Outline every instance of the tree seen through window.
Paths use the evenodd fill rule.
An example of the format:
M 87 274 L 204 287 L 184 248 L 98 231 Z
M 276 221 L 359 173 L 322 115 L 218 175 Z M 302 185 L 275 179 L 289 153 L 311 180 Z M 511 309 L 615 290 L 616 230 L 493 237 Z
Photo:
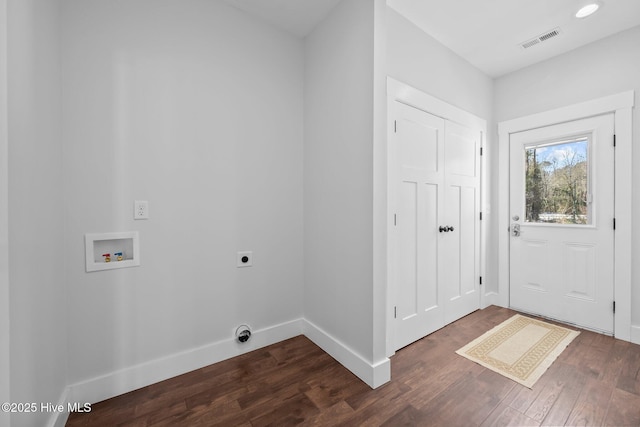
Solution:
M 587 137 L 572 141 L 538 146 L 525 149 L 526 159 L 525 178 L 526 222 L 569 224 L 590 224 L 589 214 L 588 151 L 588 142 Z

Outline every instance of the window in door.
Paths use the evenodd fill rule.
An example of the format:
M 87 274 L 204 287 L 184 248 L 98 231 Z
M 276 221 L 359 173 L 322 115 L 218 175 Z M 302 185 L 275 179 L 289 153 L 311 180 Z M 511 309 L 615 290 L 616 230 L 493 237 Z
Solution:
M 525 176 L 525 222 L 541 224 L 588 225 L 592 223 L 591 207 L 592 197 L 590 190 L 590 136 L 581 136 L 566 140 L 541 143 L 524 146 Z

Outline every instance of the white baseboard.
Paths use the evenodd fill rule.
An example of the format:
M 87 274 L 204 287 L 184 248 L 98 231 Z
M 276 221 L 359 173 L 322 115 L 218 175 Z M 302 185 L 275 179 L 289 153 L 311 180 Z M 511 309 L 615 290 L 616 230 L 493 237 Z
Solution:
M 62 393 L 59 404 L 67 408 L 69 404 L 96 403 L 188 372 L 303 334 L 371 387 L 376 388 L 390 380 L 390 361 L 388 357 L 376 363 L 371 363 L 312 323 L 304 319 L 298 319 L 253 332 L 251 339 L 247 344 L 240 344 L 232 338 L 157 359 L 97 377 L 68 386 Z M 47 427 L 63 427 L 69 414 L 65 413 L 53 414 Z
M 489 307 L 489 306 L 493 305 L 497 306 L 501 306 L 500 300 L 500 296 L 497 292 L 491 291 L 486 293 L 485 292 L 483 299 L 483 308 Z
M 68 419 L 69 414 L 66 411 L 54 412 L 51 415 L 47 424 L 47 427 L 64 427 Z M 66 387 L 62 392 L 58 400 L 58 406 L 63 405 L 64 408 L 68 408 L 67 407 L 69 387 Z
M 302 333 L 302 320 L 298 319 L 260 330 L 253 331 L 250 341 L 244 344 L 240 344 L 232 338 L 157 359 L 68 386 L 67 401 L 72 403 L 77 402 L 83 403 L 88 402 L 94 403 L 132 391 L 227 359 L 297 336 Z
M 303 334 L 321 348 L 372 388 L 376 388 L 389 381 L 390 381 L 390 360 L 386 357 L 381 361 L 373 364 L 365 360 L 364 358 L 311 322 L 307 320 L 303 319 Z
M 640 344 L 640 326 L 631 325 L 631 328 L 630 341 L 635 344 Z

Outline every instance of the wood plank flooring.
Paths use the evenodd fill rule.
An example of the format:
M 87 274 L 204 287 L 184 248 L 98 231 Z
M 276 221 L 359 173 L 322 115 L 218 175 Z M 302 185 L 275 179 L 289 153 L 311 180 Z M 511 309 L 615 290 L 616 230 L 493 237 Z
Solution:
M 392 358 L 392 381 L 375 390 L 371 389 L 306 338 L 301 336 L 146 387 L 93 405 L 92 412 L 71 414 L 66 426 L 245 426 L 249 427 L 301 425 L 308 426 L 552 426 L 571 425 L 640 426 L 640 346 L 588 331 L 582 331 L 531 390 L 455 354 L 455 350 L 513 315 L 514 311 L 497 307 L 490 307 L 472 314 L 398 351 Z

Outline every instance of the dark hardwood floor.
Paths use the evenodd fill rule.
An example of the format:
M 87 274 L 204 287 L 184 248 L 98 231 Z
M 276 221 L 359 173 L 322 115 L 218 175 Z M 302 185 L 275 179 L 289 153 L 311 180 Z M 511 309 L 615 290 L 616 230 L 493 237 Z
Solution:
M 455 354 L 455 350 L 516 313 L 508 309 L 490 307 L 468 316 L 399 351 L 392 358 L 392 381 L 375 390 L 371 389 L 306 338 L 301 336 L 146 387 L 93 405 L 91 413 L 71 414 L 66 426 L 285 426 L 290 425 L 323 426 L 541 426 L 579 425 L 640 426 L 640 346 L 583 330 L 535 385 L 529 389 Z

